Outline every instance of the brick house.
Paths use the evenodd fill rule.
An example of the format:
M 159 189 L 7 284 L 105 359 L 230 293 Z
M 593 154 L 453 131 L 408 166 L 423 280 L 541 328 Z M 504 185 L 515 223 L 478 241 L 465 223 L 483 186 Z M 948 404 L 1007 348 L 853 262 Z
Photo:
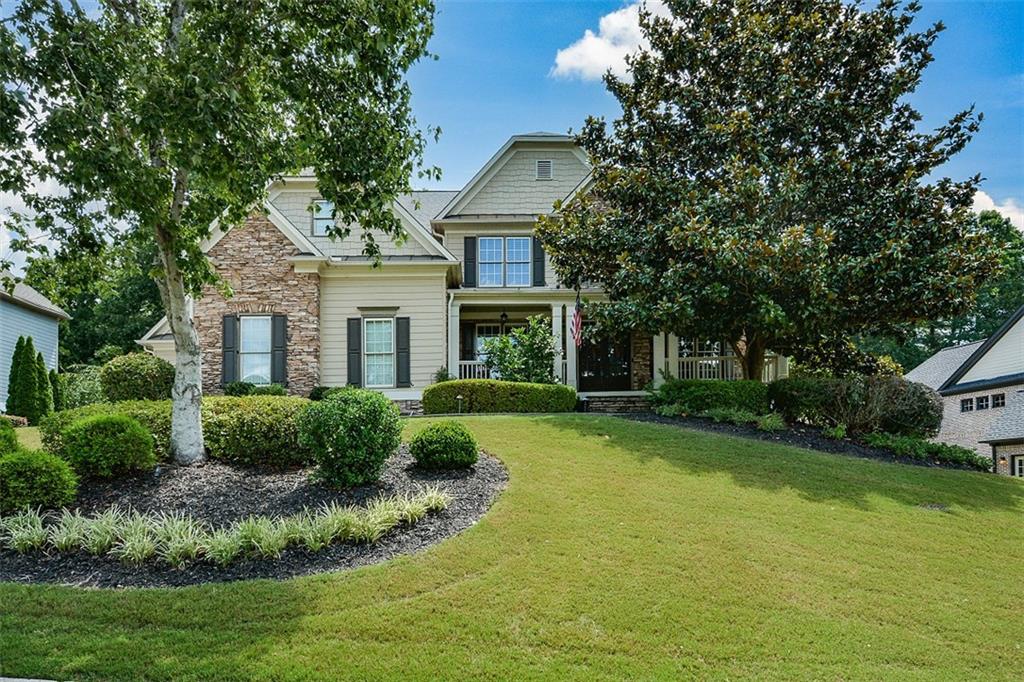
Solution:
M 994 469 L 999 473 L 1024 477 L 1024 305 L 1021 305 L 1000 328 L 988 339 L 941 350 L 906 375 L 907 379 L 925 384 L 937 390 L 943 399 L 944 411 L 942 425 L 936 440 L 975 449 L 979 454 L 992 455 Z
M 355 385 L 379 390 L 398 402 L 416 402 L 440 368 L 461 379 L 489 376 L 481 356 L 484 340 L 504 334 L 536 314 L 549 319 L 558 351 L 553 369 L 558 380 L 576 387 L 589 404 L 622 407 L 624 400 L 641 398 L 645 386 L 666 374 L 697 378 L 739 378 L 739 367 L 723 343 L 716 341 L 632 334 L 625 338 L 587 340 L 577 349 L 568 330 L 577 293 L 558 282 L 533 228 L 538 216 L 551 213 L 553 204 L 587 188 L 589 160 L 568 135 L 533 133 L 511 137 L 460 191 L 417 191 L 399 198 L 392 207 L 408 237 L 400 243 L 376 233 L 383 263 L 376 269 L 364 255 L 358 228 L 345 240 L 327 238 L 333 208 L 319 196 L 314 175 L 283 177 L 271 186 L 264 206 L 227 234 L 217 230 L 202 247 L 234 293 L 229 299 L 210 287 L 194 303 L 194 316 L 202 344 L 204 391 L 219 393 L 226 382 L 283 383 L 291 394 L 305 395 L 315 386 Z M 173 361 L 174 346 L 164 319 L 138 342 L 150 352 Z M 785 358 L 769 356 L 764 378 L 786 375 Z M 600 290 L 584 290 L 584 298 L 600 299 Z

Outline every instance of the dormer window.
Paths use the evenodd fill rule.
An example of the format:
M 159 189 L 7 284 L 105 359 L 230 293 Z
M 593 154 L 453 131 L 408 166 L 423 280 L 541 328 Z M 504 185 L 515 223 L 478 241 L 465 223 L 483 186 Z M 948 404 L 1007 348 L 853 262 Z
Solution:
M 553 177 L 553 160 L 536 160 L 536 180 L 551 180 Z
M 327 236 L 329 229 L 334 225 L 334 219 L 333 215 L 334 209 L 332 202 L 323 200 L 313 201 L 312 232 L 312 236 Z

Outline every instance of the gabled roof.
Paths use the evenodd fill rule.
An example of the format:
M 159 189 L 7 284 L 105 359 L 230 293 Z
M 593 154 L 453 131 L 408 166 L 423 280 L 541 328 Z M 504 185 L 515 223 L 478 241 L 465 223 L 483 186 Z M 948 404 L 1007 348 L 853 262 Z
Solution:
M 967 372 L 973 367 L 1007 334 L 1024 316 L 1024 305 L 1021 305 L 999 329 L 979 346 L 938 388 L 939 392 L 953 391 L 954 387 Z M 979 384 L 978 388 L 982 388 L 981 383 L 990 384 L 987 382 L 971 382 L 971 384 Z M 968 386 L 965 384 L 956 388 L 962 388 Z
M 971 355 L 985 340 L 973 342 L 941 349 L 905 375 L 907 380 L 923 384 L 933 389 L 938 389 Z
M 511 150 L 516 144 L 535 142 L 546 143 L 573 143 L 574 139 L 571 135 L 547 132 L 535 132 L 526 134 L 514 135 L 507 140 L 499 149 L 470 180 L 435 216 L 434 220 L 441 220 L 450 216 L 457 207 L 468 202 L 497 172 L 512 157 Z M 589 161 L 580 149 L 572 144 L 571 148 L 584 164 L 589 166 Z
M 0 285 L 0 299 L 9 301 L 14 304 L 58 319 L 70 319 L 69 315 L 36 290 L 21 282 L 14 284 L 13 290 L 9 292 L 6 287 Z M 13 273 L 3 270 L 0 274 L 0 280 L 13 278 Z
M 979 442 L 990 443 L 1002 443 L 1024 441 L 1024 391 L 1017 391 L 1006 396 L 1006 403 L 999 417 L 994 421 L 985 437 Z
M 397 201 L 424 226 L 429 227 L 431 220 L 460 192 L 457 190 L 415 190 L 409 194 L 399 196 Z

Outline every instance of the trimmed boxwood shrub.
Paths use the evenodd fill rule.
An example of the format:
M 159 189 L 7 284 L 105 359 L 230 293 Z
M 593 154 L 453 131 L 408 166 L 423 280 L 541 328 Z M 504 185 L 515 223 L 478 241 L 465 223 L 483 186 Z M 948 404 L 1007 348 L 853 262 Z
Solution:
M 449 381 L 427 386 L 423 391 L 422 402 L 425 414 L 476 413 L 500 413 L 504 412 L 521 413 L 567 412 L 575 410 L 577 398 L 575 389 L 569 386 L 556 384 L 541 384 L 483 379 L 466 379 Z M 461 409 L 458 396 L 462 396 Z
M 286 396 L 287 394 L 285 387 L 280 384 L 270 384 L 266 385 L 259 385 L 253 386 L 251 393 L 252 395 L 263 396 Z
M 301 397 L 247 396 L 235 398 L 205 398 L 203 404 L 203 424 L 205 444 L 210 458 L 243 465 L 280 468 L 313 464 L 312 451 L 299 442 L 298 417 L 311 402 Z
M 58 375 L 59 392 L 62 398 L 61 410 L 72 409 L 92 404 L 104 402 L 105 398 L 100 380 L 101 367 L 90 365 L 74 365 Z
M 414 436 L 410 444 L 410 452 L 418 466 L 429 469 L 456 469 L 469 467 L 476 463 L 478 456 L 478 445 L 472 434 L 462 423 L 452 420 L 443 420 L 430 425 Z
M 202 398 L 202 413 L 205 443 L 211 459 L 261 466 L 285 467 L 312 464 L 311 451 L 298 443 L 297 417 L 310 401 L 299 397 L 249 396 L 243 398 L 211 396 Z M 63 446 L 61 432 L 76 419 L 99 414 L 123 414 L 138 420 L 153 437 L 154 453 L 159 461 L 170 460 L 171 401 L 130 401 L 91 405 L 50 415 L 39 427 L 44 449 L 55 454 L 62 454 Z M 245 432 L 252 428 L 252 436 Z
M 13 426 L 7 419 L 0 420 L 0 455 L 2 455 L 13 452 L 19 448 L 17 435 Z
M 768 396 L 773 409 L 782 415 L 787 422 L 794 423 L 801 421 L 813 424 L 820 421 L 822 408 L 827 401 L 830 392 L 823 377 L 810 375 L 796 375 L 776 380 L 768 384 Z
M 42 451 L 26 450 L 19 450 L 3 455 L 0 459 L 0 512 L 7 513 L 26 507 L 57 508 L 71 503 L 76 496 L 78 480 L 68 463 L 57 457 Z
M 74 422 L 64 430 L 61 437 L 63 442 L 62 455 L 80 475 L 108 478 L 138 470 L 145 470 L 153 467 L 156 461 L 153 449 L 153 437 L 139 421 L 122 414 L 88 416 Z
M 224 384 L 224 395 L 236 397 L 251 395 L 255 386 L 254 384 L 243 381 L 235 381 Z
M 360 485 L 378 480 L 388 457 L 392 455 L 400 444 L 401 426 L 398 407 L 382 394 L 373 391 L 351 388 L 333 393 L 321 401 L 312 402 L 299 417 L 299 443 L 311 450 L 318 465 L 318 477 L 329 484 L 339 486 Z
M 743 410 L 757 414 L 769 413 L 768 386 L 760 381 L 736 381 L 669 378 L 652 393 L 652 402 L 656 405 L 678 405 L 684 413 L 695 414 L 714 409 L 732 409 Z
M 162 400 L 170 397 L 175 375 L 174 366 L 162 359 L 146 353 L 134 353 L 114 358 L 104 365 L 100 373 L 100 380 L 106 400 L 113 402 L 132 400 Z

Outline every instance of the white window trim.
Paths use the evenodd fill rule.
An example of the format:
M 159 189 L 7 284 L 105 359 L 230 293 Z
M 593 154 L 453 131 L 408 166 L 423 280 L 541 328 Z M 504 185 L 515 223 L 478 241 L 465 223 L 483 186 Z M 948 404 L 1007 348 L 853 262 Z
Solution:
M 255 314 L 239 315 L 238 334 L 238 376 L 240 381 L 246 381 L 246 378 L 242 376 L 243 356 L 248 355 L 267 355 L 269 364 L 268 380 L 266 384 L 256 384 L 256 382 L 247 382 L 257 385 L 269 385 L 273 383 L 273 321 L 271 315 Z M 269 334 L 267 340 L 267 349 L 265 352 L 261 351 L 244 351 L 244 334 L 243 330 L 244 326 L 242 321 L 246 319 L 266 319 L 268 323 Z
M 993 409 L 997 409 L 1001 408 L 1005 406 L 1005 394 L 1001 393 L 999 394 L 992 394 L 990 397 L 990 404 Z M 995 404 L 996 398 L 999 397 L 1002 402 L 998 405 Z
M 1012 457 L 1011 476 L 1020 477 L 1024 478 L 1024 455 L 1020 455 Z
M 394 317 L 386 316 L 380 316 L 378 317 L 364 317 L 362 323 L 362 359 L 364 383 L 364 388 L 396 388 L 397 363 L 396 344 L 396 326 Z M 367 324 L 370 322 L 379 322 L 382 321 L 387 321 L 391 323 L 391 349 L 390 353 L 370 353 L 367 351 L 366 334 Z M 367 359 L 369 355 L 391 355 L 392 359 L 392 366 L 391 379 L 390 383 L 384 384 L 370 384 L 368 380 L 367 363 Z
M 333 214 L 333 205 L 330 201 L 321 199 L 321 200 L 313 200 L 313 208 L 311 222 L 311 236 L 327 236 L 326 232 L 320 234 L 317 230 L 317 215 L 319 206 L 325 204 L 331 205 Z M 333 218 L 329 219 L 333 222 Z
M 960 413 L 974 412 L 974 398 L 969 398 L 961 399 L 960 404 Z
M 532 286 L 532 237 L 528 235 L 487 235 L 477 237 L 477 255 L 476 263 L 478 284 L 479 288 L 527 288 Z M 483 249 L 483 242 L 488 239 L 501 240 L 501 284 L 483 284 L 481 276 L 481 265 L 487 264 L 492 266 L 500 261 L 483 261 L 482 257 Z M 521 239 L 527 241 L 526 260 L 508 261 L 508 243 L 509 239 Z M 527 276 L 525 284 L 508 284 L 508 268 L 510 264 L 527 265 Z

